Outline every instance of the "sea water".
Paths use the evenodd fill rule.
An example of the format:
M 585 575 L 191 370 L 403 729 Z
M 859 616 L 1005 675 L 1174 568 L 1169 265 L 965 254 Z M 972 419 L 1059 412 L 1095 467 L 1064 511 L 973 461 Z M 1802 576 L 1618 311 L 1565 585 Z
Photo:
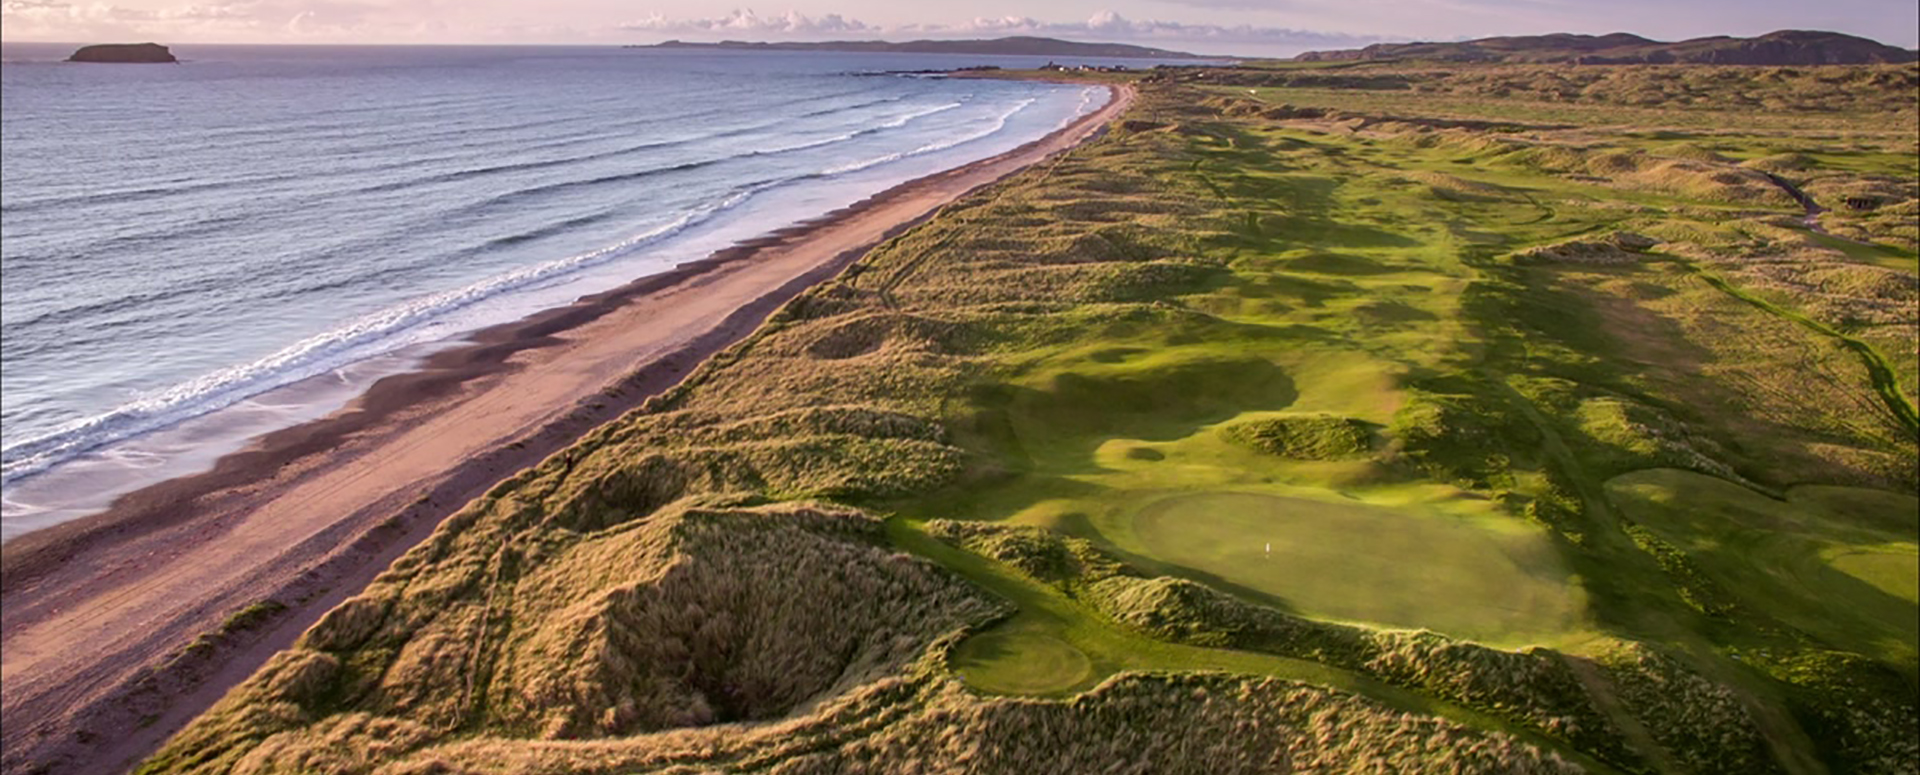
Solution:
M 393 371 L 436 344 L 699 258 L 721 247 L 841 208 L 898 183 L 1011 149 L 1060 127 L 1106 101 L 1105 89 L 1047 83 L 941 78 L 901 72 L 972 65 L 1035 66 L 1026 58 L 536 47 L 175 47 L 182 65 L 85 65 L 58 62 L 72 47 L 7 43 L 0 79 L 0 518 L 5 537 L 99 509 L 115 493 L 204 466 L 251 435 L 337 408 L 372 375 Z M 191 428 L 215 411 L 247 415 L 216 433 Z

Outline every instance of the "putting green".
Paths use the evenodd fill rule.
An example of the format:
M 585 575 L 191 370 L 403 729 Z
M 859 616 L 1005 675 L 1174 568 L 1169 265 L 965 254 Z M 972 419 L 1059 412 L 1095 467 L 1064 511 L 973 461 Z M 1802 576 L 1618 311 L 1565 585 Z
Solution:
M 1851 548 L 1827 553 L 1826 558 L 1831 566 L 1847 575 L 1865 582 L 1890 595 L 1920 605 L 1920 567 L 1920 555 L 1916 555 L 1910 547 L 1904 551 L 1890 547 L 1885 549 L 1871 549 Z
M 952 665 L 968 684 L 977 690 L 997 694 L 1046 695 L 1064 692 L 1077 687 L 1089 678 L 1093 668 L 1086 655 L 1066 642 L 1047 634 L 1026 629 L 1012 629 L 976 634 L 960 644 L 952 657 Z
M 1920 498 L 1864 488 L 1796 487 L 1784 502 L 1717 478 L 1688 471 L 1657 469 L 1621 475 L 1606 483 L 1607 494 L 1625 515 L 1692 555 L 1701 568 L 1744 603 L 1840 647 L 1907 661 L 1920 646 L 1920 519 Z
M 1546 639 L 1580 628 L 1582 596 L 1545 536 L 1523 525 L 1499 526 L 1416 507 L 1396 508 L 1239 492 L 1206 492 L 1168 497 L 1137 510 L 1133 532 L 1149 554 L 1231 584 L 1278 598 L 1303 614 L 1395 627 L 1426 628 L 1457 637 L 1507 644 Z

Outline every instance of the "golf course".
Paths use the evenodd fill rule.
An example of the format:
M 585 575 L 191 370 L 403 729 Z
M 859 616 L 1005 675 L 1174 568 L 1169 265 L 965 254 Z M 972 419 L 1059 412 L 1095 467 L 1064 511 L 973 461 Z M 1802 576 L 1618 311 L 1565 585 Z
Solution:
M 144 771 L 675 772 L 1103 771 L 1122 760 L 1152 772 L 1914 773 L 1920 708 L 1920 354 L 1920 66 L 1442 65 L 1389 61 L 1253 62 L 1084 75 L 1135 91 L 1134 104 L 1098 138 L 963 198 L 806 292 L 674 388 L 476 500 L 168 744 Z

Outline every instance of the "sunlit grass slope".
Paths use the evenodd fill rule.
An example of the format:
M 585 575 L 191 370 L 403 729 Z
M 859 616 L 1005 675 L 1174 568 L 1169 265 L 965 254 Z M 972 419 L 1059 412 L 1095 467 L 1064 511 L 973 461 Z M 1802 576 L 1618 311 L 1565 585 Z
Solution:
M 1902 515 L 1920 513 L 1920 500 L 1908 495 L 1847 488 L 1796 488 L 1782 501 L 1716 478 L 1670 469 L 1653 469 L 1618 476 L 1606 483 L 1608 494 L 1626 516 L 1696 558 L 1703 570 L 1746 605 L 1766 609 L 1792 624 L 1853 651 L 1911 665 L 1920 646 L 1920 593 L 1913 581 L 1920 576 L 1920 527 Z

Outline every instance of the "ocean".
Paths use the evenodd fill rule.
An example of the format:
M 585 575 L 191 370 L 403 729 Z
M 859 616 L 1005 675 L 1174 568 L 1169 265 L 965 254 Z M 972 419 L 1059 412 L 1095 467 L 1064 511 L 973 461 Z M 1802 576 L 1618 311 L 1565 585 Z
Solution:
M 1106 101 L 1106 90 L 1072 85 L 931 77 L 900 72 L 974 65 L 1036 66 L 1031 58 L 780 52 L 703 52 L 581 47 L 297 47 L 175 46 L 182 65 L 82 65 L 57 62 L 72 46 L 5 44 L 0 72 L 0 472 L 0 535 L 7 537 L 103 508 L 115 494 L 206 467 L 258 434 L 336 410 L 376 377 L 401 370 L 464 333 L 567 303 L 857 201 L 898 183 L 1009 150 L 1062 126 Z

